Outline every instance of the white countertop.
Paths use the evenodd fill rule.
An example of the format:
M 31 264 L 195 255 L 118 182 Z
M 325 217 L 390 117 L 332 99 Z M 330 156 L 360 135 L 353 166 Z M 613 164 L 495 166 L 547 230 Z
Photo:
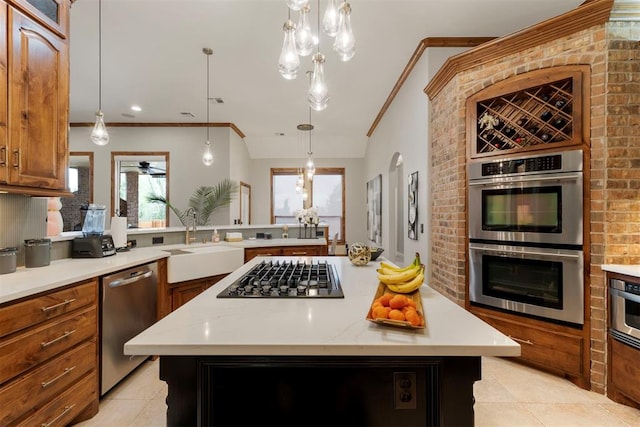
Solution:
M 426 329 L 408 329 L 379 325 L 365 319 L 377 288 L 376 269 L 380 262 L 372 262 L 362 267 L 354 267 L 346 257 L 314 257 L 313 260 L 326 260 L 335 265 L 345 295 L 345 299 L 216 298 L 217 294 L 265 258 L 258 256 L 203 293 L 126 343 L 124 349 L 125 354 L 134 355 L 368 355 L 395 356 L 520 356 L 520 345 L 427 286 L 421 288 L 426 325 Z M 274 259 L 310 259 L 291 257 L 274 257 Z
M 36 294 L 42 292 L 48 291 L 77 282 L 157 260 L 169 256 L 169 253 L 155 248 L 138 248 L 125 252 L 119 252 L 115 255 L 102 258 L 66 259 L 51 261 L 49 266 L 30 268 L 20 267 L 13 273 L 0 275 L 0 304 Z
M 602 270 L 626 275 L 640 278 L 640 265 L 628 265 L 610 264 L 606 264 L 601 266 Z

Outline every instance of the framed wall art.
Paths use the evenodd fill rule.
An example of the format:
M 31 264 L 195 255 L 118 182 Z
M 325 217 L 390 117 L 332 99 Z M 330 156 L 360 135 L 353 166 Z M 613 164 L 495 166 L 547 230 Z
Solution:
M 382 245 L 381 234 L 382 224 L 381 220 L 382 208 L 381 197 L 382 177 L 380 173 L 378 176 L 367 182 L 367 231 L 369 239 L 379 245 Z
M 417 171 L 408 175 L 408 238 L 414 240 L 418 240 L 418 229 L 417 225 L 418 221 L 418 173 Z

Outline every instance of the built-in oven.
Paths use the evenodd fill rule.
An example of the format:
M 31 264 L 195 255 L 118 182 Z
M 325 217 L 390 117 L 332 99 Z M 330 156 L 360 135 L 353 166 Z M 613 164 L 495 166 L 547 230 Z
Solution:
M 584 265 L 583 252 L 579 250 L 522 246 L 516 246 L 505 244 L 469 243 L 469 297 L 472 304 L 497 308 L 503 310 L 573 325 L 584 325 L 584 294 L 583 277 Z
M 636 348 L 640 349 L 640 279 L 635 283 L 618 279 L 610 279 L 609 284 L 609 289 L 611 305 L 610 310 L 610 332 L 611 336 L 619 340 Z
M 581 150 L 569 151 L 515 158 L 501 159 L 469 164 L 469 221 L 469 238 L 504 242 L 515 242 L 569 245 L 583 245 L 583 156 Z

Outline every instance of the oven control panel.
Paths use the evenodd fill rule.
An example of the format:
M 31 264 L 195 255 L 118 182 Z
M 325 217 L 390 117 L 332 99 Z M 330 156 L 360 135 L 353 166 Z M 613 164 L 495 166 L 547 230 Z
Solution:
M 610 287 L 617 290 L 626 292 L 631 294 L 640 295 L 640 283 L 635 283 L 616 279 L 612 279 L 610 282 Z
M 489 176 L 509 174 L 561 170 L 562 168 L 562 160 L 561 155 L 557 154 L 558 155 L 552 155 L 537 157 L 507 160 L 497 162 L 485 163 L 482 166 L 482 176 Z

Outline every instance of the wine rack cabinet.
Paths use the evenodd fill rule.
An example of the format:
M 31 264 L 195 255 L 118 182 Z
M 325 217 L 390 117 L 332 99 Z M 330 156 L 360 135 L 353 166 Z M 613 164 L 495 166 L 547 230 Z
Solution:
M 474 158 L 506 154 L 521 151 L 582 144 L 586 137 L 583 133 L 583 129 L 589 129 L 584 122 L 588 117 L 583 94 L 588 87 L 585 83 L 588 78 L 588 67 L 578 66 L 567 66 L 543 69 L 516 76 L 486 88 L 470 97 L 467 102 L 467 126 L 469 137 L 470 158 Z

